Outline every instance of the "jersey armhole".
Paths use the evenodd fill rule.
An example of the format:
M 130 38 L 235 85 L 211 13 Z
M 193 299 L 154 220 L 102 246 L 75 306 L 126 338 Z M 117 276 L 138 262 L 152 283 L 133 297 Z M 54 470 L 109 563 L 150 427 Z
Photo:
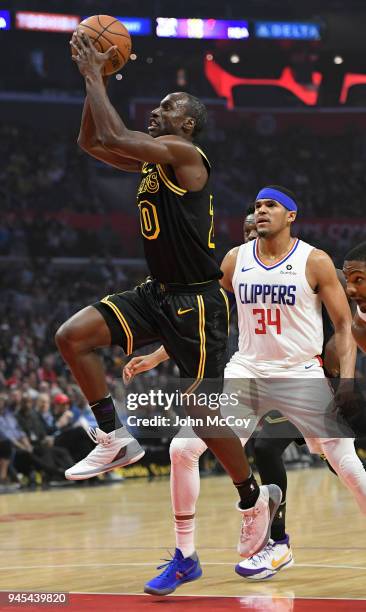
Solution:
M 233 275 L 232 280 L 232 286 L 235 294 L 235 287 L 234 287 L 238 273 L 238 267 L 240 267 L 241 256 L 244 245 L 242 245 L 244 244 L 240 245 L 237 253 L 237 257 L 236 261 Z
M 308 281 L 306 275 L 306 269 L 309 256 L 316 247 L 313 247 L 309 245 L 309 250 L 306 256 L 305 267 L 304 271 L 303 286 L 305 293 L 310 296 L 318 296 L 317 292 L 313 290 Z

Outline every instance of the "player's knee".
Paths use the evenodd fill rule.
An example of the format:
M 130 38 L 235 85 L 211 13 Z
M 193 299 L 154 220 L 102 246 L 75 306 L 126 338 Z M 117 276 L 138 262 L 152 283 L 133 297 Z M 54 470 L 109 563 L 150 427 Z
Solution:
M 75 325 L 69 320 L 60 326 L 56 332 L 55 337 L 55 341 L 58 348 L 63 355 L 76 352 L 78 346 L 80 342 L 80 336 L 76 325 Z
M 339 475 L 343 477 L 347 482 L 356 486 L 359 483 L 360 475 L 364 473 L 364 469 L 361 463 L 356 456 L 344 455 L 341 459 L 338 467 L 339 471 Z
M 194 465 L 198 462 L 199 458 L 206 448 L 206 445 L 198 438 L 191 438 L 187 439 L 183 438 L 173 438 L 169 448 L 170 458 L 172 465 L 184 464 L 186 466 Z
M 333 466 L 340 478 L 352 489 L 365 487 L 365 471 L 363 466 L 356 454 L 354 455 L 346 454 L 336 461 L 330 456 L 327 457 L 331 463 L 333 459 Z
M 349 444 L 347 447 L 343 448 L 349 440 L 340 440 L 330 440 L 323 444 L 323 451 L 328 461 L 332 466 L 340 478 L 352 489 L 357 489 L 364 490 L 366 486 L 366 477 L 364 468 L 362 463 L 358 457 L 355 451 L 349 452 Z

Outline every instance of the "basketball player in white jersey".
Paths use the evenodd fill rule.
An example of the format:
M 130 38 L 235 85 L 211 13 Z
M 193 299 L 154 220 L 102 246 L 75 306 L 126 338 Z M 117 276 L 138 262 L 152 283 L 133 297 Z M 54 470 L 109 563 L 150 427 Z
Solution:
M 343 270 L 346 280 L 346 290 L 349 298 L 357 303 L 357 311 L 354 316 L 352 326 L 352 334 L 359 347 L 362 351 L 366 352 L 366 241 L 353 249 L 347 254 L 345 258 Z
M 242 411 L 255 422 L 268 411 L 276 408 L 299 428 L 312 452 L 323 453 L 344 484 L 351 490 L 362 511 L 366 513 L 366 474 L 354 450 L 353 440 L 338 438 L 339 430 L 333 418 L 333 398 L 318 357 L 322 349 L 323 333 L 321 306 L 323 302 L 334 325 L 341 379 L 352 379 L 354 374 L 355 348 L 350 332 L 351 315 L 348 303 L 332 262 L 328 255 L 291 236 L 291 226 L 296 217 L 297 207 L 294 196 L 284 188 L 273 186 L 261 190 L 256 199 L 255 217 L 259 239 L 230 250 L 224 259 L 222 266 L 224 288 L 235 293 L 238 308 L 239 326 L 239 350 L 226 366 L 225 377 L 230 390 L 238 382 L 242 393 Z M 193 435 L 190 439 L 174 438 L 170 451 L 172 465 L 171 478 L 172 499 L 176 522 L 177 545 L 185 558 L 194 555 L 194 513 L 199 491 L 199 476 L 198 461 L 207 446 Z M 156 366 L 161 361 L 158 350 L 154 355 L 133 359 L 126 371 L 129 377 Z M 285 564 L 289 561 L 284 553 L 280 564 Z M 235 570 L 241 574 L 241 567 L 238 563 Z M 152 593 L 147 582 L 146 592 Z

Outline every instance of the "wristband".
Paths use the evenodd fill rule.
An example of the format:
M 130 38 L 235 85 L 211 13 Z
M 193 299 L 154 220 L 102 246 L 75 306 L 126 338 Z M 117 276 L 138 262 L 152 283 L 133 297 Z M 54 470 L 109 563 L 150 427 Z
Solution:
M 366 322 L 366 313 L 365 313 L 361 311 L 359 306 L 357 304 L 357 311 L 358 315 L 362 321 Z

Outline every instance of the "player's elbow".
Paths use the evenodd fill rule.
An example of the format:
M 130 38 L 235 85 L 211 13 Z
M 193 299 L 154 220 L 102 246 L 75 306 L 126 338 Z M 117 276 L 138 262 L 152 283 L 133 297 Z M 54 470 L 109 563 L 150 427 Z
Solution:
M 77 142 L 78 146 L 84 151 L 89 153 L 92 151 L 96 144 L 96 142 L 89 141 L 85 139 L 82 135 L 79 135 Z
M 336 321 L 332 321 L 335 329 L 335 333 L 340 334 L 346 334 L 346 335 L 350 334 L 351 330 L 352 322 L 352 317 L 347 313 L 342 316 L 338 317 Z
M 98 139 L 98 144 L 107 150 L 113 150 L 119 147 L 120 143 L 120 141 L 118 137 L 111 131 L 105 131 Z

